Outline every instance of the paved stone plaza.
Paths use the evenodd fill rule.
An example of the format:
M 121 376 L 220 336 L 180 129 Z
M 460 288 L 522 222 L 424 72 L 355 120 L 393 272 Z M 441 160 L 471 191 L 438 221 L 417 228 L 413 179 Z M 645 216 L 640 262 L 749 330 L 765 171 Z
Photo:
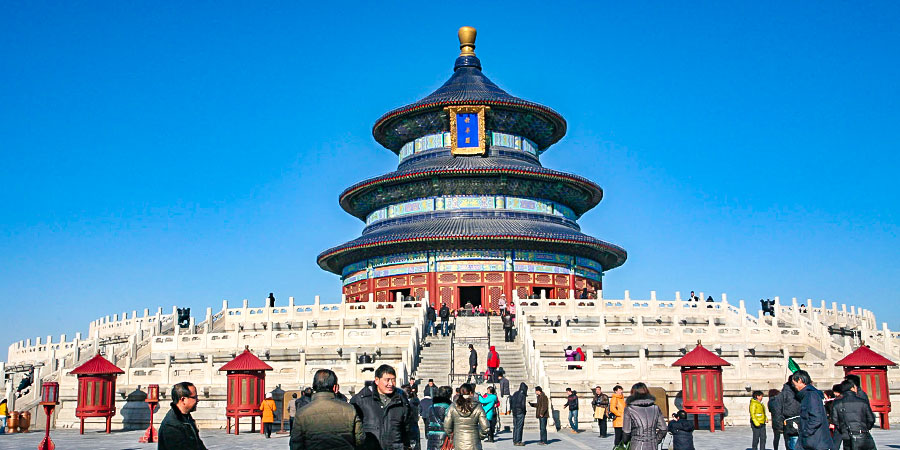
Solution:
M 153 449 L 155 445 L 137 443 L 143 431 L 115 432 L 109 435 L 96 431 L 88 431 L 81 437 L 76 430 L 54 430 L 52 437 L 58 449 L 127 450 Z M 208 449 L 284 449 L 288 447 L 288 434 L 274 436 L 270 439 L 266 439 L 258 434 L 244 433 L 239 436 L 228 435 L 222 430 L 205 430 L 200 433 Z M 751 434 L 749 427 L 731 427 L 722 432 L 695 432 L 695 445 L 698 450 L 709 449 L 750 449 Z M 583 432 L 577 435 L 565 431 L 550 434 L 551 447 L 563 449 L 599 449 L 603 450 L 612 448 L 612 437 L 601 439 L 594 432 Z M 35 449 L 42 438 L 44 433 L 29 433 L 13 435 L 0 435 L 0 450 L 10 449 Z M 879 449 L 900 449 L 900 430 L 876 430 L 872 431 Z M 484 443 L 484 449 L 512 449 L 511 433 L 506 432 L 499 434 L 497 443 Z M 526 445 L 537 447 L 538 434 L 526 432 L 524 436 Z M 772 449 L 771 430 L 767 430 L 769 435 L 766 449 Z M 783 442 L 779 448 L 784 449 Z

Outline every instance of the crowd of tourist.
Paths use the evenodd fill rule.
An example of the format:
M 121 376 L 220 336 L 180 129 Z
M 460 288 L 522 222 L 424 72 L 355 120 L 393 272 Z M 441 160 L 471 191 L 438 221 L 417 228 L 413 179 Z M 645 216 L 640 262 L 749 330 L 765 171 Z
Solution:
M 547 445 L 547 427 L 552 411 L 548 397 L 540 386 L 535 388 L 535 402 L 528 402 L 528 386 L 522 382 L 514 393 L 500 364 L 501 357 L 495 346 L 489 346 L 486 373 L 478 373 L 478 355 L 474 345 L 470 344 L 468 380 L 453 392 L 451 386 L 438 386 L 430 379 L 423 389 L 423 399 L 418 398 L 418 382 L 397 387 L 396 371 L 387 364 L 374 369 L 374 379 L 349 399 L 341 393 L 334 371 L 322 369 L 315 374 L 312 386 L 293 396 L 288 404 L 291 449 L 420 449 L 423 437 L 428 450 L 449 449 L 480 450 L 482 440 L 493 442 L 497 433 L 500 415 L 512 414 L 512 440 L 514 446 L 523 446 L 523 431 L 528 406 L 532 407 L 539 426 L 539 445 Z M 858 376 L 848 375 L 843 382 L 823 391 L 814 387 L 808 373 L 799 369 L 789 377 L 780 391 L 773 389 L 766 394 L 757 390 L 751 393 L 749 408 L 753 450 L 766 449 L 767 425 L 771 425 L 774 449 L 778 450 L 780 440 L 788 450 L 866 450 L 876 448 L 869 431 L 874 426 L 875 418 Z M 600 438 L 608 438 L 608 421 L 613 423 L 612 449 L 648 450 L 657 449 L 664 439 L 673 450 L 693 450 L 694 425 L 685 411 L 679 411 L 667 420 L 646 384 L 639 382 L 632 386 L 627 396 L 621 384 L 614 386 L 611 395 L 605 394 L 599 385 L 594 388 L 591 405 Z M 197 399 L 196 387 L 183 381 L 172 388 L 172 407 L 159 427 L 159 449 L 204 449 L 198 429 L 190 413 L 196 409 Z M 579 433 L 579 395 L 568 387 L 562 409 L 568 410 L 569 432 Z M 269 392 L 260 406 L 264 435 L 270 437 L 275 423 L 277 405 Z M 449 313 L 445 305 L 437 312 L 428 307 L 429 332 L 438 333 L 433 324 L 441 317 L 441 333 L 445 333 Z M 575 362 L 586 360 L 582 349 L 565 348 L 565 358 L 570 369 L 581 369 Z M 500 305 L 502 317 L 511 317 L 514 310 L 505 302 Z M 476 385 L 484 381 L 491 384 L 479 392 Z
M 514 446 L 524 446 L 523 434 L 528 405 L 533 408 L 539 427 L 539 445 L 548 445 L 547 428 L 551 415 L 550 401 L 540 386 L 535 388 L 535 401 L 528 402 L 528 386 L 524 383 L 510 396 L 509 382 L 500 370 L 495 373 L 500 393 L 493 384 L 480 391 L 468 381 L 454 390 L 449 386 L 438 386 L 430 379 L 423 389 L 423 398 L 419 400 L 417 384 L 407 384 L 398 389 L 395 369 L 388 365 L 382 365 L 375 370 L 374 379 L 349 399 L 341 393 L 336 374 L 328 369 L 317 370 L 311 387 L 289 401 L 290 449 L 351 449 L 420 450 L 424 439 L 426 450 L 481 450 L 483 441 L 495 442 L 500 415 L 512 414 L 512 440 Z M 816 389 L 807 371 L 799 370 L 791 374 L 781 390 L 770 390 L 767 395 L 757 390 L 752 392 L 749 407 L 753 450 L 766 448 L 767 425 L 771 424 L 775 450 L 783 438 L 785 449 L 796 450 L 863 450 L 876 449 L 870 432 L 876 420 L 858 376 L 850 375 L 827 391 Z M 608 396 L 599 385 L 594 388 L 591 405 L 601 438 L 608 438 L 607 425 L 611 420 L 613 429 L 612 449 L 655 450 L 660 446 L 676 450 L 694 450 L 693 437 L 694 423 L 682 409 L 667 420 L 647 385 L 639 381 L 632 386 L 627 398 L 622 385 L 616 385 Z M 191 412 L 195 411 L 198 400 L 196 387 L 187 381 L 173 386 L 171 408 L 159 427 L 159 449 L 205 449 Z M 579 393 L 568 387 L 563 409 L 568 409 L 570 432 L 579 433 Z M 270 393 L 260 405 L 265 437 L 270 437 L 277 407 Z

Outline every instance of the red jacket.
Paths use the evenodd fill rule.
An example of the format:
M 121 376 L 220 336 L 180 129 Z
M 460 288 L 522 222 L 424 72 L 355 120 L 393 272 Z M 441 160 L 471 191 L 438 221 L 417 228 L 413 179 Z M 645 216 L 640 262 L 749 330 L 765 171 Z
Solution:
M 495 350 L 495 346 L 491 346 L 488 356 L 487 365 L 490 368 L 498 368 L 500 364 L 500 360 L 499 355 Z
M 586 356 L 581 347 L 578 347 L 576 351 L 576 353 L 578 356 L 577 355 L 576 360 L 581 361 L 586 361 Z

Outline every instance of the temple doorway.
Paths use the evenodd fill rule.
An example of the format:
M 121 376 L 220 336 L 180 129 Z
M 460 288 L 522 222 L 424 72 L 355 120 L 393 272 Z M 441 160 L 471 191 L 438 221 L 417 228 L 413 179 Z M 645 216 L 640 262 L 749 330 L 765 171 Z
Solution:
M 483 286 L 462 286 L 458 288 L 459 292 L 459 304 L 460 308 L 464 308 L 468 304 L 470 304 L 476 308 L 482 304 Z
M 411 289 L 395 289 L 397 290 L 393 290 L 389 291 L 390 295 L 390 300 L 394 302 L 397 298 L 398 294 L 400 294 L 400 300 L 406 300 L 406 299 L 411 293 Z
M 553 288 L 545 287 L 534 287 L 532 292 L 533 298 L 541 298 L 542 294 L 546 299 L 554 298 L 553 294 L 555 290 Z

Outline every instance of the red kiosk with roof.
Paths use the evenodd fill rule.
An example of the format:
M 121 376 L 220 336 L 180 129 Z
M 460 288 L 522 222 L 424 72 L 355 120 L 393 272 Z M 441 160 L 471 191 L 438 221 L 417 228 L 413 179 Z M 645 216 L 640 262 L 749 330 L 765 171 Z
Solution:
M 235 424 L 235 435 L 239 435 L 239 421 L 241 417 L 251 417 L 251 432 L 255 427 L 255 417 L 262 417 L 262 412 L 259 408 L 265 393 L 265 371 L 274 369 L 251 353 L 247 347 L 245 351 L 223 366 L 218 370 L 227 372 L 227 403 L 226 407 L 227 427 L 227 433 L 231 434 L 231 419 L 234 418 Z
M 725 411 L 723 395 L 722 374 L 722 366 L 731 366 L 727 361 L 706 349 L 699 342 L 696 347 L 674 363 L 673 367 L 681 367 L 683 389 L 682 393 L 683 407 L 686 413 L 694 414 L 695 429 L 699 427 L 698 420 L 698 415 L 708 415 L 710 422 L 710 431 L 715 432 L 715 417 L 718 413 L 724 416 Z M 720 427 L 724 432 L 724 420 L 720 420 Z
M 873 412 L 880 413 L 880 425 L 882 429 L 889 429 L 888 415 L 891 410 L 891 404 L 888 387 L 887 374 L 887 368 L 896 364 L 864 345 L 834 364 L 844 368 L 845 375 L 856 375 L 860 377 L 862 390 L 868 395 L 871 408 Z
M 125 372 L 98 354 L 69 373 L 78 376 L 78 384 L 77 405 L 75 414 L 80 420 L 80 434 L 84 434 L 84 424 L 85 418 L 102 417 L 106 418 L 106 433 L 111 433 L 111 418 L 115 415 L 116 411 L 114 395 L 117 375 Z

